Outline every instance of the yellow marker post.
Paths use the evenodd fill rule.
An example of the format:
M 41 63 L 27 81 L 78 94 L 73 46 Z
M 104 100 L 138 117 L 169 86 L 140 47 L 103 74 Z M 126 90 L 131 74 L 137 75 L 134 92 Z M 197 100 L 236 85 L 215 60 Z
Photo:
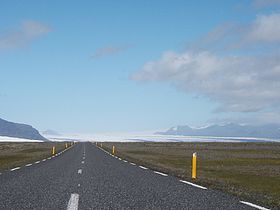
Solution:
M 65 148 L 69 147 L 68 146 L 66 142 L 65 144 Z
M 56 154 L 55 153 L 55 146 L 53 146 L 52 149 L 52 155 Z
M 115 155 L 115 146 L 113 146 L 112 149 L 112 154 Z
M 101 144 L 101 149 L 102 147 L 102 142 Z
M 193 153 L 192 160 L 192 178 L 195 179 L 196 179 L 197 175 L 197 153 L 195 153 L 197 152 Z

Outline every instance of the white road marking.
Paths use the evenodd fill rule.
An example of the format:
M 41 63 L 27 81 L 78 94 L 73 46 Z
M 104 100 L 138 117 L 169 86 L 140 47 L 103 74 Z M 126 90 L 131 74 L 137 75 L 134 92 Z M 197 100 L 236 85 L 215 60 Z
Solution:
M 79 187 L 82 185 L 78 184 L 78 188 Z
M 123 159 L 119 158 L 117 159 L 121 160 Z
M 52 158 L 50 157 L 48 158 L 46 158 L 50 160 Z
M 125 160 L 123 160 L 123 162 L 128 162 Z
M 241 203 L 255 208 L 262 210 L 270 210 L 270 209 L 263 207 L 257 205 L 249 202 L 241 201 L 240 200 Z
M 80 162 L 83 164 L 84 164 L 84 161 Z
M 141 168 L 146 170 L 149 169 L 143 166 L 138 166 Z
M 131 165 L 137 165 L 134 163 L 130 162 Z
M 79 169 L 78 172 L 78 174 L 82 174 L 82 169 Z
M 198 188 L 206 190 L 207 188 L 193 183 L 183 180 L 181 180 L 179 181 L 193 186 Z
M 20 167 L 17 167 L 12 169 L 9 171 L 14 171 L 20 169 Z
M 40 161 L 36 161 L 35 164 L 41 163 L 40 162 Z
M 76 194 L 71 194 L 71 196 L 68 203 L 67 208 L 67 210 L 78 210 L 79 196 L 79 194 L 78 194 L 74 193 Z
M 82 158 L 85 159 L 85 157 Z
M 24 165 L 27 167 L 32 166 L 32 164 L 26 164 L 28 165 Z
M 164 176 L 168 176 L 169 175 L 156 171 L 154 171 L 154 173 Z
M 45 159 L 42 160 L 43 162 L 47 160 Z

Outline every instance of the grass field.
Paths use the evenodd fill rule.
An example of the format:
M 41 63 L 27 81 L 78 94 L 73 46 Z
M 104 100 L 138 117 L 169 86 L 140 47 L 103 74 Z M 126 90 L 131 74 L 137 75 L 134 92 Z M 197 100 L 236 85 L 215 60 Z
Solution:
M 266 206 L 271 207 L 280 208 L 280 143 L 151 143 L 107 143 L 103 142 L 103 148 L 111 152 L 112 145 L 116 146 L 116 155 L 123 158 L 148 167 L 152 169 L 161 171 L 187 180 L 191 180 L 191 159 L 193 151 L 198 153 L 198 179 L 192 181 L 211 188 L 221 190 L 238 196 L 242 199 Z
M 41 160 L 47 157 L 51 156 L 51 150 L 54 145 L 56 148 L 56 152 L 58 152 L 64 149 L 65 148 L 65 144 L 64 142 L 60 142 L 28 143 L 8 143 L 4 142 L 6 143 L 0 143 L 0 172 L 5 170 L 24 165 L 24 164 L 31 163 L 38 160 Z

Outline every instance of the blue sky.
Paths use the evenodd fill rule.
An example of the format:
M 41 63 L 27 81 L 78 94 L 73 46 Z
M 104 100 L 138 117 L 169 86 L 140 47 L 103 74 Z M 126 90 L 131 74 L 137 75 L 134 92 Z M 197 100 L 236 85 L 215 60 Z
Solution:
M 273 36 L 278 35 L 277 26 L 279 7 L 279 1 L 275 0 L 235 1 L 196 1 L 174 0 L 156 1 L 51 1 L 35 0 L 19 1 L 0 1 L 0 117 L 8 120 L 27 123 L 41 130 L 50 129 L 66 132 L 82 132 L 89 133 L 111 131 L 135 131 L 160 130 L 173 126 L 186 124 L 196 126 L 212 123 L 235 121 L 241 123 L 257 122 L 262 123 L 273 122 L 280 115 L 278 99 L 272 89 L 278 90 L 278 70 L 279 40 Z M 260 59 L 256 56 L 266 57 L 267 65 L 259 69 L 254 69 Z M 269 76 L 260 72 L 268 69 L 277 69 L 269 71 L 269 75 L 276 72 L 276 76 L 266 83 L 262 81 Z M 232 70 L 228 63 L 239 63 Z M 249 81 L 250 87 L 242 86 L 245 81 Z M 263 33 L 258 31 L 261 27 L 267 32 Z M 238 74 L 243 76 L 234 81 Z M 234 85 L 230 86 L 228 81 L 233 81 Z M 262 89 L 254 89 L 255 85 Z M 236 71 L 239 67 L 243 72 Z

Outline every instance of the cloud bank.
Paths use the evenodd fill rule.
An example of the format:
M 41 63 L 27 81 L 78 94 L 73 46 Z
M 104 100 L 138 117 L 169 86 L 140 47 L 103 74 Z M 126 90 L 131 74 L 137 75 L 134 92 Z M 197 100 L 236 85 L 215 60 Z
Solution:
M 207 49 L 198 48 L 194 49 L 189 49 L 184 52 L 165 51 L 158 60 L 147 62 L 139 71 L 132 75 L 132 79 L 139 81 L 153 81 L 169 83 L 182 90 L 191 94 L 195 94 L 206 97 L 221 104 L 216 111 L 235 112 L 247 113 L 250 112 L 257 112 L 265 110 L 279 110 L 280 104 L 280 34 L 280 13 L 273 13 L 275 14 L 257 16 L 255 20 L 246 26 L 226 25 L 221 26 L 215 29 L 206 36 L 203 43 L 208 42 L 208 46 L 218 44 L 222 42 L 224 48 L 233 49 L 232 46 L 238 47 L 238 51 L 233 50 L 220 52 L 213 51 L 211 47 Z M 254 49 L 261 45 L 261 53 L 257 53 Z
M 42 23 L 36 21 L 30 20 L 26 20 L 28 21 L 23 21 L 17 29 L 11 31 L 5 32 L 0 33 L 0 50 L 11 49 L 23 47 L 27 45 L 35 39 L 36 39 L 50 32 L 51 30 L 52 29 L 48 26 Z

